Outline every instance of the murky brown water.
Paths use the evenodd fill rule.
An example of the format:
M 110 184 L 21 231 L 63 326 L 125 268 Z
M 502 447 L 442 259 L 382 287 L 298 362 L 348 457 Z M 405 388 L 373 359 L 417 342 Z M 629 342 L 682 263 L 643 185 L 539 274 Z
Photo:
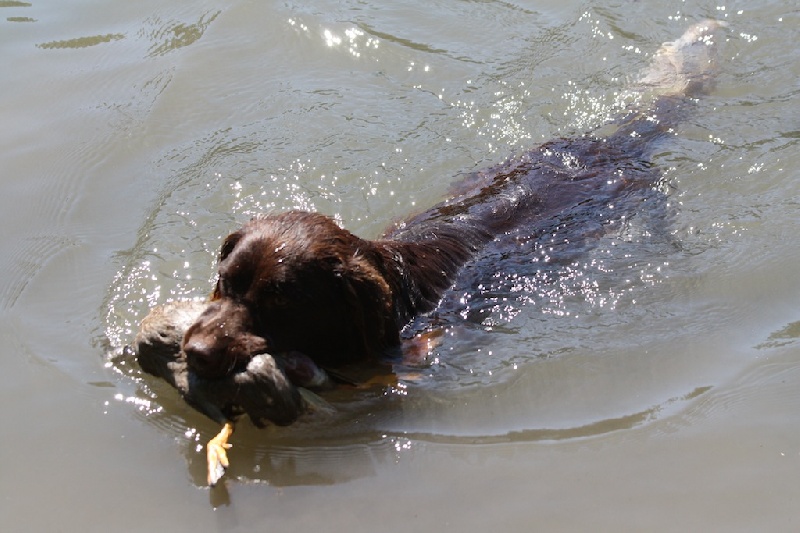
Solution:
M 0 413 L 4 444 L 0 449 L 0 526 L 4 531 L 71 530 L 420 530 L 793 530 L 800 487 L 800 238 L 796 223 L 800 201 L 799 11 L 791 2 L 411 2 L 69 2 L 0 2 L 2 249 L 0 264 Z M 202 445 L 218 428 L 118 355 L 151 304 L 207 292 L 219 239 L 237 224 L 262 210 L 302 207 L 333 215 L 361 236 L 375 236 L 390 222 L 441 200 L 458 174 L 498 162 L 534 143 L 595 128 L 611 113 L 627 81 L 644 66 L 660 42 L 677 37 L 689 23 L 709 16 L 730 22 L 718 87 L 657 156 L 670 191 L 670 221 L 647 216 L 606 237 L 571 267 L 520 283 L 525 296 L 498 305 L 481 325 L 458 329 L 419 376 L 406 375 L 399 386 L 333 402 L 338 412 L 283 429 L 258 430 L 243 422 L 236 432 L 226 486 L 207 490 Z

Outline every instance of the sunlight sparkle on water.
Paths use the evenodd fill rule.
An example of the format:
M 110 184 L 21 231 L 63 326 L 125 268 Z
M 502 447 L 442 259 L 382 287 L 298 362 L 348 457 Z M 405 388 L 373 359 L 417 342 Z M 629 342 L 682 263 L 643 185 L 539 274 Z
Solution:
M 120 393 L 114 394 L 114 400 L 133 405 L 141 412 L 148 416 L 153 414 L 163 412 L 163 407 L 153 403 L 150 399 L 134 396 L 125 396 Z M 104 405 L 109 406 L 108 401 Z
M 344 29 L 344 37 L 343 37 L 329 29 L 322 30 L 322 37 L 324 42 L 327 47 L 332 48 L 338 47 L 344 43 L 348 46 L 347 50 L 353 56 L 357 58 L 361 57 L 361 49 L 377 49 L 380 41 L 378 39 L 370 37 L 365 40 L 363 38 L 365 34 L 362 30 L 354 27 Z

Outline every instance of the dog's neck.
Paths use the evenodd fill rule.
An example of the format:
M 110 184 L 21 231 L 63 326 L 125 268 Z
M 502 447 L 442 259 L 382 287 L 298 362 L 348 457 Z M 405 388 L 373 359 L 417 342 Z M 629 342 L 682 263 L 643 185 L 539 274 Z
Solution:
M 392 290 L 393 305 L 398 326 L 402 327 L 416 315 L 430 311 L 435 308 L 445 291 L 451 287 L 461 267 L 493 237 L 490 233 L 467 224 L 444 221 L 430 221 L 401 232 L 390 240 L 374 241 L 383 269 L 383 273 Z

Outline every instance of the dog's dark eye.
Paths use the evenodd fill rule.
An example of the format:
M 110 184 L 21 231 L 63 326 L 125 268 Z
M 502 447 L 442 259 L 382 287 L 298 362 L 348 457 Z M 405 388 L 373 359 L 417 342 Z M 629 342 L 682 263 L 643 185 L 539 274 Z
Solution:
M 271 299 L 274 306 L 282 308 L 287 306 L 289 302 L 289 301 L 285 296 L 279 295 L 273 295 Z
M 242 295 L 246 293 L 249 287 L 249 281 L 247 277 L 237 273 L 232 274 L 228 272 L 221 273 L 217 281 L 220 295 L 228 297 L 232 297 L 238 295 Z
M 261 292 L 259 300 L 264 303 L 266 307 L 273 309 L 285 308 L 289 304 L 289 299 L 283 294 L 275 292 L 273 288 L 272 289 Z

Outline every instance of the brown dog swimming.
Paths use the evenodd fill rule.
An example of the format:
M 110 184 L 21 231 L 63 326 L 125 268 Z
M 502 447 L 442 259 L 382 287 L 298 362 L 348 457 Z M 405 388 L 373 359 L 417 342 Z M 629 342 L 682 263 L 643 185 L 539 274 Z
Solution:
M 210 484 L 216 483 L 227 463 L 225 451 L 235 415 L 245 411 L 257 422 L 291 423 L 301 413 L 305 405 L 297 389 L 327 382 L 321 369 L 372 359 L 399 345 L 403 328 L 415 317 L 433 310 L 467 265 L 480 265 L 479 271 L 491 268 L 492 261 L 480 261 L 520 242 L 534 240 L 566 220 L 589 227 L 601 227 L 609 220 L 608 205 L 626 202 L 635 210 L 638 194 L 653 188 L 661 176 L 648 160 L 655 142 L 669 134 L 687 113 L 694 98 L 708 92 L 713 77 L 715 45 L 713 35 L 722 24 L 708 21 L 691 26 L 679 40 L 664 45 L 635 88 L 652 88 L 656 94 L 649 106 L 621 118 L 615 132 L 604 137 L 585 136 L 551 141 L 477 175 L 474 187 L 388 230 L 380 240 L 359 238 L 322 214 L 297 211 L 256 217 L 226 238 L 220 250 L 218 279 L 210 301 L 203 305 L 197 304 L 178 322 L 170 319 L 180 306 L 146 322 L 135 344 L 142 369 L 168 380 L 193 405 L 226 428 L 208 446 Z M 174 342 L 183 333 L 182 345 Z

